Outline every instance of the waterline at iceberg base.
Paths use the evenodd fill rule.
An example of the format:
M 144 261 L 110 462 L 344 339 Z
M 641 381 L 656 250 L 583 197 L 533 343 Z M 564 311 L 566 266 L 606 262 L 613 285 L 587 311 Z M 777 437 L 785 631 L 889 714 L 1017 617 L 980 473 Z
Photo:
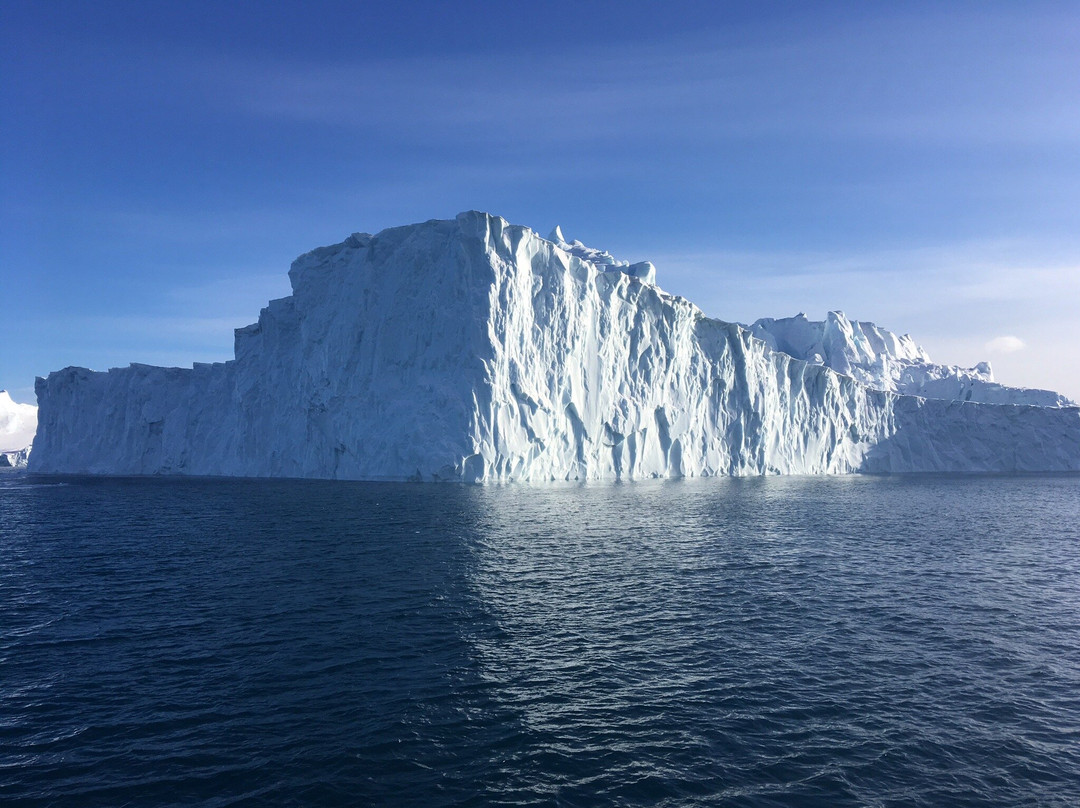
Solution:
M 911 340 L 834 313 L 822 324 L 798 318 L 741 325 L 708 318 L 693 303 L 659 289 L 651 263 L 627 264 L 553 232 L 549 239 L 487 213 L 467 212 L 456 217 L 351 237 L 297 258 L 289 272 L 293 295 L 269 303 L 255 324 L 236 330 L 235 360 L 183 369 L 138 365 L 101 372 L 69 367 L 37 381 L 38 429 L 29 468 L 41 473 L 490 481 L 870 472 L 1007 472 L 1080 470 L 1080 409 L 1058 394 L 1000 386 L 986 364 L 967 370 L 936 365 Z

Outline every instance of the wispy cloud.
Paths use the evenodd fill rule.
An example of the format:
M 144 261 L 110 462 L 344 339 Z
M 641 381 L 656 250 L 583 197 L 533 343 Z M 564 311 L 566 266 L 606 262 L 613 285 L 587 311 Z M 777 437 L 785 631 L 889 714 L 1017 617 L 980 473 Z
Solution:
M 436 59 L 419 56 L 335 64 L 239 60 L 208 61 L 186 74 L 211 83 L 224 102 L 265 118 L 393 132 L 402 137 L 490 141 L 523 134 L 539 145 L 572 141 L 663 136 L 665 140 L 707 142 L 711 139 L 770 135 L 978 142 L 1071 141 L 1080 135 L 1080 113 L 1070 101 L 1077 91 L 1071 77 L 1080 74 L 1080 54 L 1073 45 L 1080 28 L 1073 13 L 1035 13 L 997 8 L 974 15 L 945 11 L 910 19 L 901 14 L 873 19 L 830 20 L 816 26 L 713 32 L 629 48 L 599 43 L 588 49 L 562 47 L 554 36 L 549 52 L 507 51 Z
M 819 289 L 834 294 L 860 288 L 872 293 L 893 285 L 909 286 L 908 298 L 924 299 L 928 283 L 952 302 L 1056 301 L 1068 306 L 1080 298 L 1080 265 L 1060 262 L 1060 251 L 1052 244 L 1014 240 L 977 240 L 889 249 L 829 251 L 766 250 L 671 252 L 648 256 L 660 269 L 666 269 L 681 282 L 710 283 L 722 278 L 740 277 L 771 291 Z

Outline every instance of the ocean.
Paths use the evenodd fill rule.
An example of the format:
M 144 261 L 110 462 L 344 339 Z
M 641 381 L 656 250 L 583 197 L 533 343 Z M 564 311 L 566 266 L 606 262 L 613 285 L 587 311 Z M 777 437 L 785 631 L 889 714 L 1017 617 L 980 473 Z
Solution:
M 709 479 L 626 483 L 480 486 L 259 480 L 51 478 L 10 471 L 0 475 L 0 804 L 7 806 L 487 806 L 1080 806 L 1080 476 L 935 476 Z

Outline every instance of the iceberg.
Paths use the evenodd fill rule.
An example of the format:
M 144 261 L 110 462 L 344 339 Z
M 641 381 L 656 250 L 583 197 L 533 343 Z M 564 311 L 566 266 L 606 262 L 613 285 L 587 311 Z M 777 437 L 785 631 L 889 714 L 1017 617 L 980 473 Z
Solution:
M 0 467 L 26 467 L 37 427 L 37 407 L 29 404 L 21 404 L 14 401 L 6 390 L 0 390 Z
M 32 447 L 29 446 L 21 450 L 15 451 L 6 451 L 0 452 L 0 468 L 27 468 L 28 462 Z
M 762 318 L 747 327 L 772 349 L 853 377 L 873 389 L 938 399 L 969 401 L 981 403 L 1032 405 L 1050 407 L 1073 407 L 1078 406 L 1066 397 L 1052 391 L 1004 386 L 995 382 L 990 362 L 982 362 L 970 369 L 934 364 L 925 350 L 908 335 L 899 336 L 870 322 L 851 321 L 840 311 L 829 312 L 825 321 L 810 321 L 804 314 L 782 319 Z
M 475 210 L 447 219 L 357 235 L 300 256 L 290 268 L 291 296 L 269 302 L 255 323 L 236 331 L 234 360 L 179 369 L 137 365 L 101 372 L 71 367 L 38 379 L 39 427 L 29 467 L 36 472 L 123 475 L 171 474 L 301 478 L 490 481 L 586 480 L 692 476 L 874 472 L 996 472 L 1080 470 L 1080 410 L 1063 399 L 1003 389 L 996 400 L 989 368 L 943 371 L 910 340 L 836 315 L 821 325 L 802 319 L 762 321 L 748 327 L 707 317 L 697 306 L 658 287 L 652 263 L 628 263 L 564 237 L 558 227 L 549 237 Z

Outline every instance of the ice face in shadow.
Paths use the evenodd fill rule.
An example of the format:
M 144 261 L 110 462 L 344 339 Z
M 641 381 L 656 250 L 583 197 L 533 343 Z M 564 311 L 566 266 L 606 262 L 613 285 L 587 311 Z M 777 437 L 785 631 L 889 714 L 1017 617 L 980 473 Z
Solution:
M 893 388 L 874 389 L 856 375 L 795 356 L 744 327 L 705 317 L 696 306 L 657 287 L 651 263 L 629 264 L 553 233 L 551 240 L 487 214 L 470 211 L 455 218 L 358 235 L 299 257 L 289 272 L 293 295 L 269 303 L 255 324 L 237 330 L 234 361 L 185 369 L 135 365 L 102 373 L 71 367 L 37 381 L 41 425 L 30 466 L 52 473 L 160 474 L 487 481 L 906 471 L 1066 470 L 1080 468 L 1080 412 L 1076 408 L 990 405 L 899 396 Z M 898 340 L 897 352 L 923 362 L 916 347 Z

